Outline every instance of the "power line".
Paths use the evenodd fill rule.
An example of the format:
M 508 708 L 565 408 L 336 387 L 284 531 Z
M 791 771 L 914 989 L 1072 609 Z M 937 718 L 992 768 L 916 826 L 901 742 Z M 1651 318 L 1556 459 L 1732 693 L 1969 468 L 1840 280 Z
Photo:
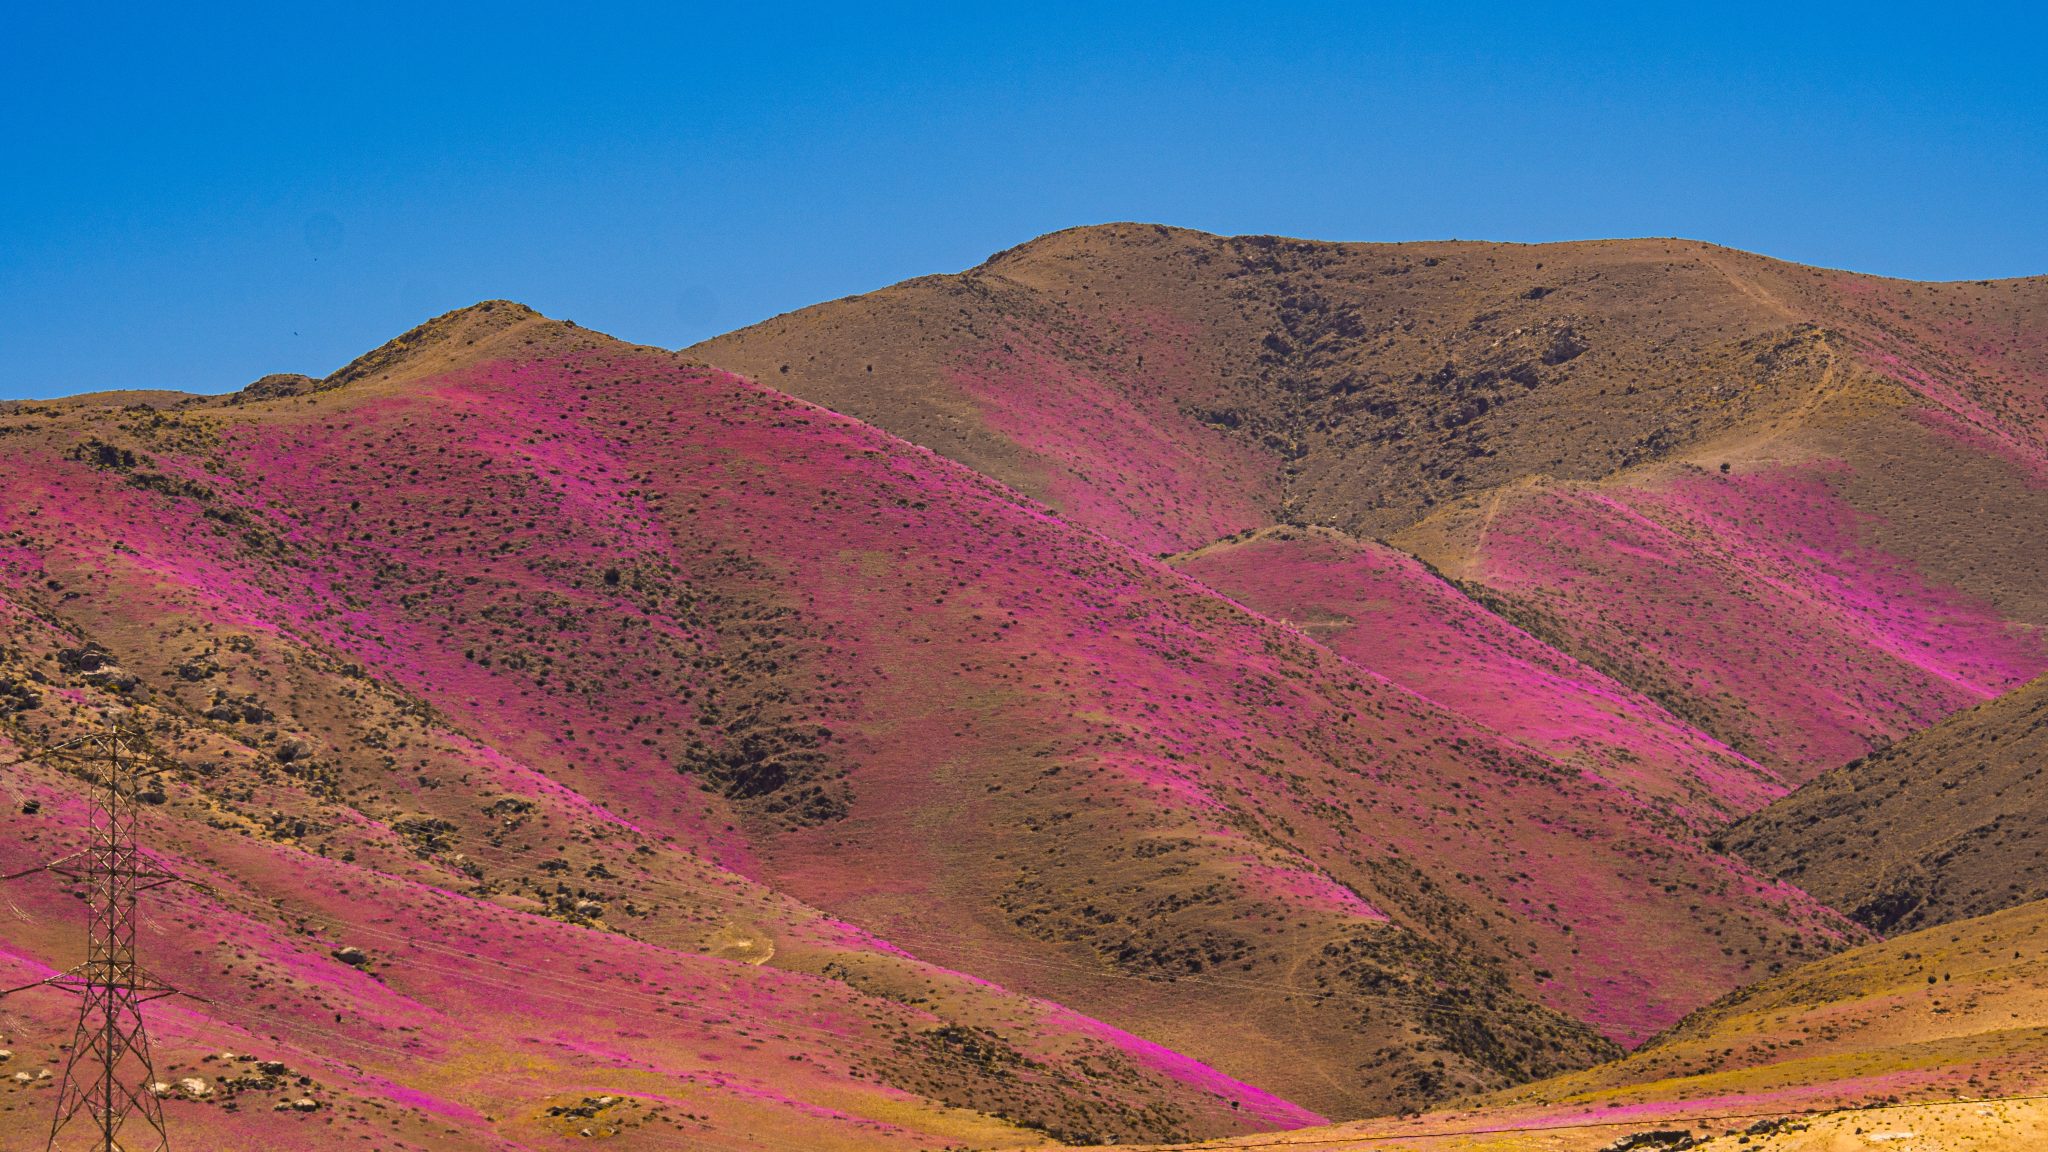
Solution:
M 150 974 L 137 960 L 135 935 L 139 894 L 181 879 L 142 854 L 137 842 L 137 801 L 143 782 L 173 766 L 159 759 L 143 731 L 129 717 L 109 713 L 104 730 L 43 748 L 22 759 L 66 762 L 92 782 L 87 819 L 88 847 L 3 879 L 11 880 L 47 871 L 84 888 L 88 905 L 87 959 L 77 967 L 25 986 L 0 992 L 0 997 L 46 985 L 80 996 L 80 1015 L 61 1080 L 46 1148 L 54 1152 L 69 1124 L 83 1112 L 96 1130 L 98 1152 L 143 1152 L 143 1147 L 119 1138 L 129 1119 L 138 1119 L 153 1135 L 156 1152 L 170 1149 L 141 1005 L 179 992 Z
M 419 937 L 359 923 L 341 923 L 322 916 L 300 916 L 301 928 L 311 925 L 339 938 L 370 936 L 463 963 L 461 967 L 439 964 L 411 955 L 398 961 L 406 967 L 453 977 L 465 985 L 490 988 L 525 997 L 575 1007 L 586 1007 L 589 1000 L 573 998 L 576 992 L 598 993 L 613 1001 L 635 1001 L 664 1012 L 685 1006 L 682 1001 L 633 986 L 621 987 L 557 973 L 530 969 L 516 973 L 518 980 L 494 979 L 477 969 L 478 956 Z M 314 1034 L 362 1048 L 410 1060 L 428 1059 L 426 1052 L 411 1051 L 282 1017 L 267 1017 L 264 1024 L 284 1031 Z M 847 1033 L 787 1019 L 762 1020 L 763 1029 L 809 1037 L 837 1045 L 854 1038 Z M 650 886 L 687 894 L 689 890 L 677 881 L 647 876 Z M 265 906 L 262 913 L 292 915 L 279 907 Z M 563 991 L 553 992 L 533 986 L 536 981 L 556 986 Z M 679 957 L 702 957 L 702 953 L 679 952 Z M 697 1020 L 699 1026 L 708 1027 L 715 1021 Z

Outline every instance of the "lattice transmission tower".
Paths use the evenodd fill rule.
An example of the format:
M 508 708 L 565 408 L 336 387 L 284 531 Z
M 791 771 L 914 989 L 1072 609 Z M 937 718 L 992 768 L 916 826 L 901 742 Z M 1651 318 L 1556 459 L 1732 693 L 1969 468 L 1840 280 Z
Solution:
M 87 954 L 83 964 L 33 984 L 0 992 L 1 997 L 39 987 L 52 987 L 80 996 L 80 1016 L 61 1080 L 46 1148 L 52 1151 L 79 1143 L 64 1138 L 73 1121 L 84 1115 L 93 1127 L 94 1152 L 168 1152 L 169 1144 L 141 1007 L 147 1002 L 179 993 L 149 974 L 136 958 L 137 897 L 144 892 L 181 879 L 144 856 L 137 844 L 138 798 L 144 784 L 175 765 L 160 758 L 140 727 L 128 718 L 110 716 L 104 730 L 31 753 L 21 759 L 60 763 L 91 784 L 87 848 L 4 879 L 9 881 L 47 871 L 83 889 L 89 911 Z M 125 1142 L 122 1132 L 140 1126 L 148 1130 Z

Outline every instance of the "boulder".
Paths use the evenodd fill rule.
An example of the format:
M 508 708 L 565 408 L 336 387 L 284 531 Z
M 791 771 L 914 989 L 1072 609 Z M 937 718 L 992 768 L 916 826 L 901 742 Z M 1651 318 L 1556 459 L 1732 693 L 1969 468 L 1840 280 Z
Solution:
M 114 662 L 114 658 L 108 649 L 95 642 L 89 642 L 80 647 L 60 649 L 56 655 L 60 671 L 70 674 L 95 672 Z
M 1606 1146 L 1601 1152 L 1647 1152 L 1652 1149 L 1661 1152 L 1678 1152 L 1697 1143 L 1688 1129 L 1661 1129 L 1641 1131 L 1624 1136 Z

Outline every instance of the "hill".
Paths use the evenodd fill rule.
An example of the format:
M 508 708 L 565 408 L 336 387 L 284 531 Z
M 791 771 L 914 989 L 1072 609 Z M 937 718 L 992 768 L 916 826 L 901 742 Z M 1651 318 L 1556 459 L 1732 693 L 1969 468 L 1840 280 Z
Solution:
M 2048 280 L 1923 285 L 1797 266 L 1686 240 L 1524 245 L 1466 243 L 1339 244 L 1113 224 L 1058 233 L 996 255 L 981 266 L 803 310 L 700 344 L 693 353 L 873 423 L 964 462 L 1141 551 L 1176 554 L 1278 524 L 1327 527 L 1418 555 L 1523 630 L 1621 683 L 1793 785 L 2048 670 L 2038 629 L 2048 618 L 2048 556 L 2024 543 L 2048 530 Z
M 1886 933 L 1936 925 L 2048 896 L 2048 869 L 2041 864 L 2042 838 L 2048 827 L 2048 791 L 2039 782 L 2048 758 L 2048 677 L 2033 682 L 1818 778 L 1730 829 L 1725 839 L 1736 852 L 1804 888 L 1858 921 Z
M 71 730 L 103 702 L 137 707 L 185 767 L 150 816 L 153 846 L 224 897 L 179 896 L 150 931 L 166 975 L 226 1006 L 175 1008 L 159 1051 L 182 1074 L 219 1049 L 283 1060 L 333 1093 L 324 1114 L 206 1112 L 225 1147 L 275 1140 L 277 1124 L 394 1120 L 412 1141 L 532 1140 L 592 1098 L 716 1139 L 890 1145 L 1219 1135 L 1382 1109 L 1585 1065 L 1747 979 L 1857 937 L 1846 920 L 1705 846 L 1697 828 L 1655 802 L 1407 692 L 1275 622 L 937 455 L 733 375 L 496 304 L 438 319 L 316 386 L 210 402 L 39 406 L 0 416 L 11 732 L 20 747 Z M 10 870 L 55 854 L 76 837 L 80 782 L 48 771 L 24 777 L 0 852 Z M 45 889 L 8 945 L 28 978 L 62 963 L 80 931 L 77 904 Z M 15 1050 L 54 1060 L 62 1005 L 7 1023 Z
M 1241 1146 L 1271 1149 L 1538 1148 L 1592 1152 L 1636 1133 L 1682 1131 L 1709 1138 L 1703 1148 L 1827 1149 L 1911 1141 L 1907 1146 L 1941 1149 L 2025 1149 L 2048 1130 L 2048 1107 L 2038 1098 L 2048 1087 L 2048 961 L 2048 902 L 2035 902 L 1849 950 L 1745 988 L 1700 1011 L 1622 1060 L 1466 1101 L 1426 1115 L 1246 1138 Z
M 210 1086 L 177 1113 L 223 1148 L 303 1143 L 309 1131 L 438 1147 L 547 1147 L 608 1133 L 632 1146 L 935 1147 L 1216 1138 L 1419 1107 L 1587 1068 L 1722 996 L 1869 938 L 1854 921 L 1715 845 L 1714 832 L 1817 773 L 2048 670 L 2041 557 L 2026 536 L 2048 514 L 2038 284 L 1897 285 L 1680 244 L 1337 246 L 1121 226 L 1048 236 L 973 269 L 819 307 L 680 353 L 628 345 L 502 301 L 435 318 L 323 379 L 273 374 L 224 399 L 114 394 L 0 409 L 0 743 L 25 750 L 124 706 L 180 764 L 148 816 L 152 848 L 219 894 L 171 894 L 143 928 L 164 974 L 212 1001 L 164 1008 L 163 1063 Z M 14 771 L 0 870 L 27 867 L 76 843 L 84 782 L 28 766 Z M 68 962 L 82 928 L 80 903 L 52 884 L 21 889 L 1 963 L 24 983 Z M 8 1000 L 0 1028 L 24 1068 L 56 1060 L 65 1004 Z M 28 1125 L 42 1102 L 33 1074 L 0 1103 L 0 1125 Z

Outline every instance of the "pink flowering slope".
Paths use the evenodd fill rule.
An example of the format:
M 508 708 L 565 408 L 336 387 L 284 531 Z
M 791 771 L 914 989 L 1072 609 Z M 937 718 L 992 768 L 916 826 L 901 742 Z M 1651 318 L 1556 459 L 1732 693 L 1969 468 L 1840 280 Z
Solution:
M 1704 827 L 1756 809 L 1787 790 L 1776 774 L 1704 735 L 1651 700 L 1493 614 L 1412 557 L 1385 545 L 1352 539 L 1330 529 L 1276 528 L 1176 557 L 1174 566 L 1269 616 L 1292 624 L 1335 653 L 1502 734 L 1618 786 L 1663 803 Z
M 1090 525 L 1143 552 L 1171 552 L 1191 541 L 1211 540 L 1271 521 L 1278 506 L 1278 485 L 1270 461 L 1256 448 L 1188 414 L 1189 395 L 1201 393 L 1200 374 L 1187 352 L 1195 334 L 1164 315 L 1115 316 L 1113 353 L 1088 329 L 1043 333 L 1022 325 L 1004 329 L 989 353 L 963 355 L 953 368 L 951 385 L 973 402 L 985 424 L 1041 462 L 1044 498 L 1075 522 Z
M 1302 1124 L 1316 1115 L 1068 1010 L 936 967 L 711 863 L 702 847 L 654 837 L 521 765 L 468 740 L 362 673 L 330 668 L 327 686 L 305 672 L 323 657 L 268 635 L 218 630 L 233 643 L 210 679 L 252 688 L 235 700 L 296 698 L 289 733 L 319 750 L 280 760 L 273 729 L 184 717 L 166 694 L 136 708 L 183 765 L 142 827 L 154 858 L 212 890 L 169 889 L 149 897 L 138 935 L 151 968 L 205 1001 L 170 1000 L 150 1009 L 160 1074 L 172 1085 L 196 1077 L 201 1093 L 171 1092 L 166 1108 L 179 1144 L 241 1149 L 318 1146 L 354 1137 L 436 1148 L 566 1148 L 592 1126 L 633 1146 L 898 1148 L 1033 1143 L 1050 1136 L 1202 1132 Z M 83 933 L 79 903 L 57 881 L 38 877 L 11 886 L 1 970 L 9 986 L 28 983 L 76 959 Z M 84 817 L 77 781 L 45 767 L 11 769 L 0 866 L 11 872 L 77 848 Z M 73 1004 L 56 993 L 27 993 L 7 1001 L 0 1030 L 28 1084 L 5 1083 L 4 1124 L 24 1139 L 45 1121 L 51 1100 L 36 1074 L 60 1068 Z M 8 674 L 41 697 L 20 719 L 60 735 L 98 704 L 123 702 L 101 676 L 70 688 L 44 642 L 72 638 L 28 633 Z M 377 746 L 407 755 L 417 788 L 369 784 L 396 771 L 337 742 L 350 722 Z
M 1599 486 L 1540 484 L 1496 494 L 1467 515 L 1454 533 L 1468 553 L 1460 574 L 1512 619 L 1652 696 L 1744 754 L 1796 783 L 2017 685 L 2048 668 L 2048 648 L 2038 631 L 2004 615 L 1994 603 L 1932 581 L 1922 568 L 1872 543 L 1881 527 L 1843 495 L 1861 465 L 1840 459 L 1753 462 L 1725 473 L 1684 467 Z
M 1716 852 L 1665 798 L 1445 709 L 1176 572 L 935 454 L 743 379 L 493 304 L 443 318 L 369 357 L 326 392 L 159 411 L 86 406 L 10 412 L 0 455 L 5 600 L 36 627 L 8 650 L 9 678 L 37 699 L 10 721 L 25 740 L 99 699 L 136 699 L 186 767 L 153 814 L 155 844 L 224 892 L 220 905 L 181 903 L 194 943 L 162 942 L 166 974 L 262 1015 L 261 1024 L 193 1008 L 184 1068 L 234 1027 L 298 1053 L 365 1047 L 325 1112 L 180 1105 L 230 1141 L 248 1113 L 274 1126 L 369 1116 L 403 1098 L 464 1138 L 542 1146 L 631 1096 L 640 1140 L 661 1138 L 653 1111 L 729 1147 L 862 1146 L 1219 1135 L 1382 1109 L 1581 1066 L 1757 975 L 1859 936 L 1833 912 Z M 44 854 L 76 823 L 76 786 L 52 775 L 37 816 L 10 809 L 9 864 Z M 21 963 L 57 965 L 78 928 L 74 903 L 53 899 Z M 16 1047 L 48 1053 L 59 1038 L 45 1015 Z M 363 948 L 361 972 L 330 953 Z

